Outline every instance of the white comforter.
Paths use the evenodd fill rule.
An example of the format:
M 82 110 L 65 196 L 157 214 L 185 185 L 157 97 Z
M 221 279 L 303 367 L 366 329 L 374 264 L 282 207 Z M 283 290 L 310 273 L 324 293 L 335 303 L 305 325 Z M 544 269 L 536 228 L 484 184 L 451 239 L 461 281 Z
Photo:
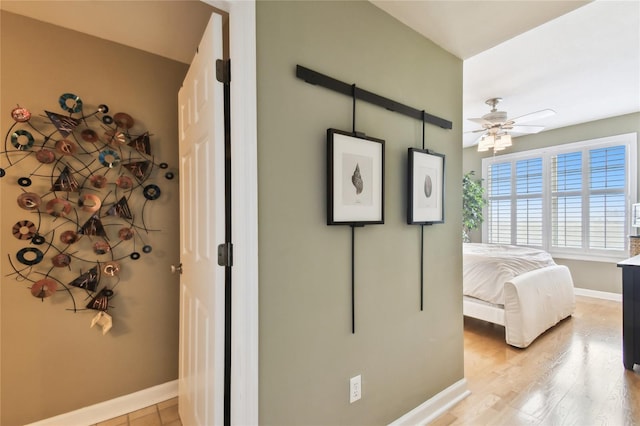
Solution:
M 550 254 L 542 250 L 525 247 L 508 245 L 465 243 L 463 247 L 463 294 L 495 304 L 504 305 L 504 283 L 523 273 L 555 264 Z

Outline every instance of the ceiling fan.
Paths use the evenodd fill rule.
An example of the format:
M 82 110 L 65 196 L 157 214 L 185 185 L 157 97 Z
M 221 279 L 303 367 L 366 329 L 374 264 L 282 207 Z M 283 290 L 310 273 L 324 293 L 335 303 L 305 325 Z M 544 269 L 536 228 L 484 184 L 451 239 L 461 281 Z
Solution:
M 545 126 L 533 125 L 522 125 L 521 123 L 533 121 L 555 115 L 555 111 L 548 109 L 530 113 L 514 118 L 507 118 L 507 113 L 504 111 L 498 111 L 496 107 L 502 100 L 502 98 L 497 97 L 486 100 L 485 103 L 491 107 L 491 111 L 480 118 L 469 118 L 470 121 L 480 124 L 483 128 L 470 132 L 475 133 L 483 132 L 478 141 L 478 152 L 487 151 L 493 147 L 494 152 L 503 150 L 507 147 L 512 145 L 511 133 L 526 134 L 532 134 L 537 133 L 543 130 Z

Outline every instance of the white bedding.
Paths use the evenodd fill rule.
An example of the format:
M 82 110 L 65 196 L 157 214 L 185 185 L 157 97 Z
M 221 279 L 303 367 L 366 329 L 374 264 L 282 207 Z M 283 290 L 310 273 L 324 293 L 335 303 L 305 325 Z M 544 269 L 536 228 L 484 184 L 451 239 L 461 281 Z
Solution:
M 498 305 L 504 305 L 504 284 L 520 274 L 555 264 L 550 254 L 542 250 L 519 246 L 491 244 L 464 243 L 463 248 L 463 294 Z

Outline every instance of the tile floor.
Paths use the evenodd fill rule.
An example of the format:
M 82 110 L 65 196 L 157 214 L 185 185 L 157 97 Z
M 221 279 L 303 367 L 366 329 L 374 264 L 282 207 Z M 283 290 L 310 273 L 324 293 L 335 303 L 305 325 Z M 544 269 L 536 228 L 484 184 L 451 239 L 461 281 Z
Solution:
M 182 426 L 178 413 L 178 397 L 172 399 L 114 418 L 101 422 L 94 426 Z

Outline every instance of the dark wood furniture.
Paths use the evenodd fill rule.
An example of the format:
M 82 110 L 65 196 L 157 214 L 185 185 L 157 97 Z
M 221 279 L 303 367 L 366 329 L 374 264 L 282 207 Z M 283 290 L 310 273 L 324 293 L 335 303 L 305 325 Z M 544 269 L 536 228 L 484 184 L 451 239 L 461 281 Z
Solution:
M 634 364 L 640 364 L 640 255 L 618 262 L 617 266 L 622 268 L 623 281 L 622 285 L 623 321 L 623 364 L 626 369 L 633 369 Z

